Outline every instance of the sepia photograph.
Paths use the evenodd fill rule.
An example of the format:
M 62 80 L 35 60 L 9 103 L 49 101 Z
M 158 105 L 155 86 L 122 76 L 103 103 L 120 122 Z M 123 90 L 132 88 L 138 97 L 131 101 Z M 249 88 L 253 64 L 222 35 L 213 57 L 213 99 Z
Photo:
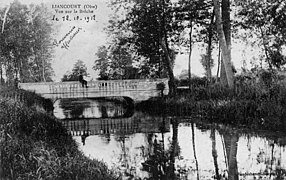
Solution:
M 282 180 L 286 179 L 286 0 L 0 0 L 0 180 Z

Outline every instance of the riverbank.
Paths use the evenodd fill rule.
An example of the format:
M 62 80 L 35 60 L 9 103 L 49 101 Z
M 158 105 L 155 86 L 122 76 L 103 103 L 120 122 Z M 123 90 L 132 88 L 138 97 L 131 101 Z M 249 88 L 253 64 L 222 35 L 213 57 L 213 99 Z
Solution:
M 279 82 L 268 84 L 261 82 L 256 83 L 244 81 L 238 82 L 233 90 L 225 88 L 217 84 L 206 86 L 195 86 L 192 90 L 186 89 L 182 90 L 172 97 L 166 96 L 162 98 L 154 98 L 136 105 L 136 109 L 142 109 L 150 113 L 155 112 L 172 116 L 191 116 L 202 121 L 217 123 L 221 123 L 232 126 L 258 130 L 284 131 L 286 127 L 286 88 L 285 84 Z
M 107 180 L 116 179 L 118 175 L 114 172 L 108 169 L 106 165 L 100 161 L 92 160 L 85 156 L 78 150 L 78 146 L 62 125 L 57 119 L 47 113 L 52 110 L 51 102 L 40 97 L 35 94 L 21 90 L 17 90 L 8 88 L 1 88 L 0 91 L 0 179 L 87 179 Z

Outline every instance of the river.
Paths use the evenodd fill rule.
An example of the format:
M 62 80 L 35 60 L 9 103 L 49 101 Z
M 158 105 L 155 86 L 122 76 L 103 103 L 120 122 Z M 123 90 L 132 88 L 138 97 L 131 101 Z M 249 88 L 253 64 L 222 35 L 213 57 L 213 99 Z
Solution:
M 58 100 L 55 104 L 54 115 L 59 118 L 78 143 L 81 151 L 89 157 L 104 161 L 111 168 L 122 173 L 123 179 L 211 179 L 284 179 L 286 170 L 286 153 L 285 149 L 286 139 L 285 135 L 280 133 L 260 132 L 251 132 L 218 124 L 211 124 L 201 123 L 198 119 L 185 116 L 169 116 L 165 114 L 148 113 L 132 109 L 125 104 L 115 101 L 100 99 L 80 99 L 76 100 Z

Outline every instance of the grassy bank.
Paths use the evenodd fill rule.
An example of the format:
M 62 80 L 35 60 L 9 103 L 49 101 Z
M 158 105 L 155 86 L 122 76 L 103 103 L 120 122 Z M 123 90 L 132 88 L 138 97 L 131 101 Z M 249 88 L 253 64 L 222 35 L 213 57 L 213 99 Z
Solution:
M 280 81 L 271 81 L 271 83 L 266 83 L 263 81 L 256 82 L 244 80 L 239 81 L 239 78 L 236 82 L 235 88 L 232 90 L 223 87 L 217 84 L 209 85 L 200 84 L 190 89 L 180 90 L 176 96 L 172 97 L 165 96 L 164 98 L 157 98 L 135 105 L 139 109 L 143 109 L 150 112 L 160 113 L 173 116 L 192 116 L 196 118 L 199 118 L 204 121 L 219 123 L 223 123 L 236 126 L 260 130 L 283 131 L 286 127 L 286 85 Z
M 50 102 L 43 99 L 35 94 L 19 90 L 8 89 L 1 89 L 0 100 L 0 179 L 87 179 L 96 179 L 101 180 L 116 179 L 116 174 L 109 170 L 106 165 L 99 161 L 90 159 L 86 157 L 79 151 L 76 143 L 59 122 L 53 117 L 47 114 L 46 110 L 51 111 Z

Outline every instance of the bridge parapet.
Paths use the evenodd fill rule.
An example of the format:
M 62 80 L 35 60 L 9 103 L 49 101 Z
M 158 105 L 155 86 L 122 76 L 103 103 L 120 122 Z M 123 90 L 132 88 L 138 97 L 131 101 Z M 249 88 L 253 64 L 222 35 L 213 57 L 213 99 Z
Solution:
M 157 88 L 157 84 L 164 83 L 166 88 L 165 88 L 163 93 L 166 94 L 169 92 L 168 79 L 136 79 L 132 80 L 112 80 L 102 81 L 104 80 L 96 81 L 92 81 L 88 82 L 88 88 L 83 88 L 80 83 L 76 81 L 66 82 L 52 82 L 30 83 L 19 83 L 19 88 L 34 92 L 41 95 L 46 98 L 52 99 L 75 98 L 88 98 L 105 97 L 118 96 L 129 97 L 135 101 L 140 101 L 150 99 L 148 98 L 159 96 L 160 92 Z

